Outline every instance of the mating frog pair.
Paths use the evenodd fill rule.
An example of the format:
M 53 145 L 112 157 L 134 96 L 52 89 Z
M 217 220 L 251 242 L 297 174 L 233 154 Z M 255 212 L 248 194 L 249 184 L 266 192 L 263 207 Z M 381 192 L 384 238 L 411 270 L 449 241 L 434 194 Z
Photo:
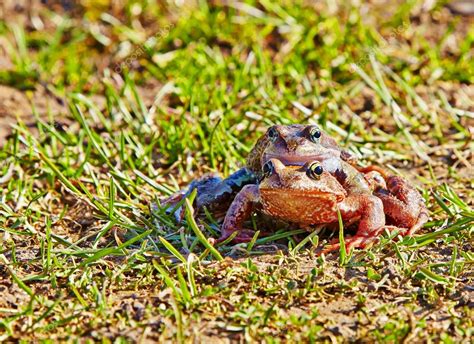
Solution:
M 334 140 L 316 126 L 293 125 L 285 126 L 276 125 L 269 128 L 265 135 L 260 138 L 249 155 L 246 166 L 224 180 L 213 175 L 192 183 L 186 192 L 181 192 L 167 199 L 165 203 L 174 204 L 197 188 L 196 207 L 208 207 L 216 214 L 226 211 L 219 241 L 224 240 L 236 231 L 240 232 L 232 241 L 237 242 L 250 241 L 254 235 L 252 231 L 243 228 L 245 222 L 254 210 L 259 210 L 271 216 L 309 228 L 312 225 L 337 222 L 338 210 L 346 224 L 358 221 L 358 229 L 356 235 L 346 240 L 347 249 L 365 246 L 376 239 L 386 229 L 399 228 L 402 235 L 412 234 L 422 226 L 428 219 L 427 209 L 421 196 L 405 179 L 395 176 L 387 176 L 383 170 L 377 167 L 359 168 L 350 154 L 340 148 Z M 395 227 L 384 225 L 387 216 Z M 329 246 L 326 251 L 337 249 L 338 243 Z

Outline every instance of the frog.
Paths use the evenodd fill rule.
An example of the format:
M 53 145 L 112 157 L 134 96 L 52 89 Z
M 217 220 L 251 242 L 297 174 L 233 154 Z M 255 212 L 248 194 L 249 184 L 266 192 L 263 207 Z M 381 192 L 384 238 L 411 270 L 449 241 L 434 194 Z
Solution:
M 349 194 L 374 194 L 381 199 L 389 216 L 394 224 L 413 229 L 412 234 L 428 220 L 427 212 L 423 200 L 415 188 L 403 178 L 389 175 L 380 167 L 371 165 L 364 167 L 358 166 L 357 159 L 350 153 L 339 146 L 335 139 L 325 132 L 317 125 L 291 124 L 293 125 L 272 125 L 258 140 L 249 153 L 245 166 L 240 169 L 227 178 L 223 179 L 215 175 L 205 177 L 192 183 L 186 191 L 182 191 L 165 200 L 164 204 L 176 205 L 182 198 L 190 195 L 193 190 L 197 188 L 197 196 L 194 205 L 199 209 L 207 208 L 221 219 L 239 192 L 247 185 L 256 185 L 262 179 L 263 167 L 268 160 L 276 159 L 285 165 L 298 166 L 303 166 L 309 161 L 319 161 L 323 169 L 334 177 Z M 179 208 L 174 212 L 178 222 L 183 216 L 183 208 Z
M 272 158 L 276 158 L 286 165 L 302 165 L 309 161 L 316 160 L 320 161 L 329 160 L 341 160 L 352 165 L 356 163 L 357 159 L 348 151 L 340 147 L 334 138 L 325 132 L 317 125 L 290 124 L 292 125 L 274 125 L 268 128 L 265 134 L 259 138 L 247 157 L 246 167 L 258 175 L 261 171 L 264 164 Z
M 256 173 L 266 162 L 273 158 L 280 160 L 284 165 L 303 165 L 312 160 L 320 161 L 324 169 L 335 177 L 349 193 L 370 193 L 382 199 L 386 213 L 394 225 L 410 229 L 411 234 L 417 231 L 428 219 L 428 212 L 423 199 L 418 191 L 405 178 L 389 174 L 383 168 L 373 165 L 363 167 L 358 165 L 357 159 L 350 153 L 339 146 L 335 139 L 315 125 L 307 125 L 295 124 L 293 125 L 275 125 L 269 128 L 266 134 L 259 139 L 249 155 L 247 162 L 247 167 Z
M 358 226 L 356 234 L 345 241 L 347 250 L 354 248 L 362 248 L 377 239 L 385 229 L 385 214 L 382 200 L 376 196 L 356 189 L 348 191 L 333 175 L 324 169 L 323 164 L 319 161 L 309 161 L 302 165 L 286 165 L 281 161 L 275 158 L 270 158 L 262 167 L 262 180 L 257 184 L 248 184 L 238 193 L 228 210 L 221 228 L 221 236 L 216 242 L 223 242 L 237 230 L 238 234 L 233 238 L 233 242 L 238 243 L 251 241 L 255 234 L 253 230 L 244 228 L 245 221 L 256 211 L 276 218 L 296 224 L 302 228 L 311 229 L 313 225 L 338 223 L 338 212 L 343 221 L 351 223 L 358 220 Z M 338 244 L 332 244 L 328 251 L 336 249 Z

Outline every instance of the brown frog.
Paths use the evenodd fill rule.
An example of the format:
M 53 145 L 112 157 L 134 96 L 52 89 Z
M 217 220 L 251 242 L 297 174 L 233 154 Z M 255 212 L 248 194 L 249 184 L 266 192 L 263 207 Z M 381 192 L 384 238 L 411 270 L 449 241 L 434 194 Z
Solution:
M 187 190 L 179 193 L 167 199 L 164 203 L 175 204 L 197 188 L 197 197 L 195 203 L 198 209 L 206 207 L 216 214 L 223 213 L 227 210 L 237 194 L 247 184 L 258 184 L 262 176 L 262 166 L 271 159 L 277 159 L 285 165 L 302 166 L 310 161 L 319 161 L 323 169 L 334 177 L 349 194 L 373 193 L 381 199 L 384 205 L 385 212 L 395 225 L 412 229 L 411 234 L 422 226 L 427 220 L 428 216 L 423 200 L 417 191 L 403 178 L 387 175 L 383 169 L 373 166 L 363 168 L 356 166 L 356 161 L 350 154 L 339 147 L 335 140 L 325 133 L 317 125 L 274 125 L 259 139 L 249 154 L 246 166 L 223 180 L 216 176 L 209 176 L 193 182 Z M 177 219 L 182 217 L 182 211 L 178 210 L 176 214 Z
M 244 223 L 250 216 L 253 211 L 259 210 L 268 215 L 306 227 L 318 224 L 326 224 L 338 222 L 338 210 L 343 220 L 349 222 L 359 221 L 358 228 L 356 235 L 346 240 L 348 250 L 354 247 L 362 247 L 376 239 L 385 228 L 385 218 L 383 205 L 381 199 L 368 193 L 358 192 L 349 193 L 329 172 L 325 171 L 320 161 L 309 162 L 301 166 L 286 166 L 279 160 L 273 158 L 265 163 L 262 170 L 263 178 L 259 184 L 246 185 L 236 196 L 225 217 L 221 231 L 222 235 L 219 241 L 223 241 L 236 231 L 240 233 L 234 238 L 234 242 L 246 242 L 251 240 L 254 235 L 253 231 L 243 228 Z M 334 244 L 328 250 L 335 249 L 338 244 Z
M 419 193 L 408 181 L 401 177 L 387 174 L 383 169 L 377 166 L 359 167 L 354 157 L 338 145 L 335 140 L 317 126 L 313 125 L 297 125 L 275 125 L 269 128 L 266 133 L 258 141 L 250 153 L 247 162 L 247 167 L 256 173 L 268 161 L 273 158 L 280 160 L 285 165 L 296 165 L 301 166 L 310 161 L 316 160 L 320 162 L 325 171 L 333 175 L 349 194 L 370 193 L 376 196 L 382 200 L 385 214 L 392 225 L 409 229 L 407 234 L 414 234 L 428 219 L 428 212 L 423 199 Z

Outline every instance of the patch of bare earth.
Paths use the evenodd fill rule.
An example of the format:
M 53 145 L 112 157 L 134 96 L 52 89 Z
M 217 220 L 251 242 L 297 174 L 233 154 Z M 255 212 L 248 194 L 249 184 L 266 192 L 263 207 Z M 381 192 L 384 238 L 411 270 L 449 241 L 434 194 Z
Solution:
M 68 109 L 64 103 L 60 98 L 55 97 L 51 94 L 42 86 L 38 86 L 37 90 L 24 92 L 9 86 L 0 85 L 0 146 L 4 144 L 5 140 L 12 132 L 12 127 L 16 125 L 20 119 L 27 127 L 33 128 L 33 132 L 36 125 L 36 118 L 34 112 L 35 110 L 39 117 L 49 123 L 48 118 L 60 121 L 66 117 L 68 113 Z

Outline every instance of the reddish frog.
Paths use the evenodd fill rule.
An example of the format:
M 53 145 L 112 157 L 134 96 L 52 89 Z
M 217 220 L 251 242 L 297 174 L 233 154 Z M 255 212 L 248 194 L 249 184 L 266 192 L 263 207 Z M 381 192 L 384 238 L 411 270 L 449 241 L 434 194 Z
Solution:
M 349 194 L 373 194 L 380 198 L 384 205 L 385 212 L 395 225 L 410 228 L 412 234 L 426 222 L 428 217 L 425 205 L 419 193 L 402 177 L 389 176 L 380 168 L 373 166 L 363 168 L 356 166 L 356 160 L 347 152 L 339 147 L 335 140 L 325 133 L 317 125 L 296 125 L 274 125 L 258 140 L 248 157 L 246 166 L 223 180 L 215 176 L 209 176 L 193 182 L 187 191 L 181 192 L 167 199 L 164 203 L 175 204 L 197 188 L 196 205 L 198 209 L 205 207 L 209 208 L 214 214 L 225 213 L 238 192 L 246 185 L 256 185 L 262 177 L 262 166 L 271 159 L 277 159 L 285 165 L 302 166 L 311 161 L 319 161 L 323 169 L 334 177 Z M 179 219 L 182 215 L 182 211 L 178 210 L 176 214 Z
M 246 166 L 256 173 L 268 161 L 273 158 L 280 160 L 285 165 L 303 165 L 310 161 L 316 160 L 321 162 L 323 168 L 337 179 L 349 194 L 362 193 L 372 193 L 383 201 L 385 214 L 393 225 L 409 229 L 407 234 L 414 234 L 428 219 L 428 212 L 423 199 L 417 190 L 404 178 L 387 174 L 382 168 L 375 166 L 361 167 L 356 165 L 357 161 L 351 154 L 340 147 L 335 140 L 317 126 L 313 125 L 274 125 L 268 129 L 267 133 L 260 138 L 249 155 Z
M 356 235 L 346 240 L 348 250 L 353 247 L 363 247 L 377 238 L 385 227 L 385 218 L 383 205 L 381 199 L 368 193 L 362 192 L 348 192 L 318 161 L 306 163 L 302 166 L 285 166 L 281 161 L 272 158 L 264 164 L 262 171 L 263 179 L 259 184 L 246 185 L 235 198 L 226 215 L 221 231 L 222 235 L 219 241 L 223 241 L 236 231 L 240 233 L 234 238 L 234 242 L 246 242 L 251 240 L 254 235 L 253 231 L 243 228 L 244 223 L 254 210 L 260 210 L 267 215 L 307 227 L 318 224 L 325 224 L 337 222 L 338 218 L 337 212 L 339 211 L 344 221 L 359 221 L 358 228 Z M 338 244 L 334 244 L 329 250 L 335 249 Z

